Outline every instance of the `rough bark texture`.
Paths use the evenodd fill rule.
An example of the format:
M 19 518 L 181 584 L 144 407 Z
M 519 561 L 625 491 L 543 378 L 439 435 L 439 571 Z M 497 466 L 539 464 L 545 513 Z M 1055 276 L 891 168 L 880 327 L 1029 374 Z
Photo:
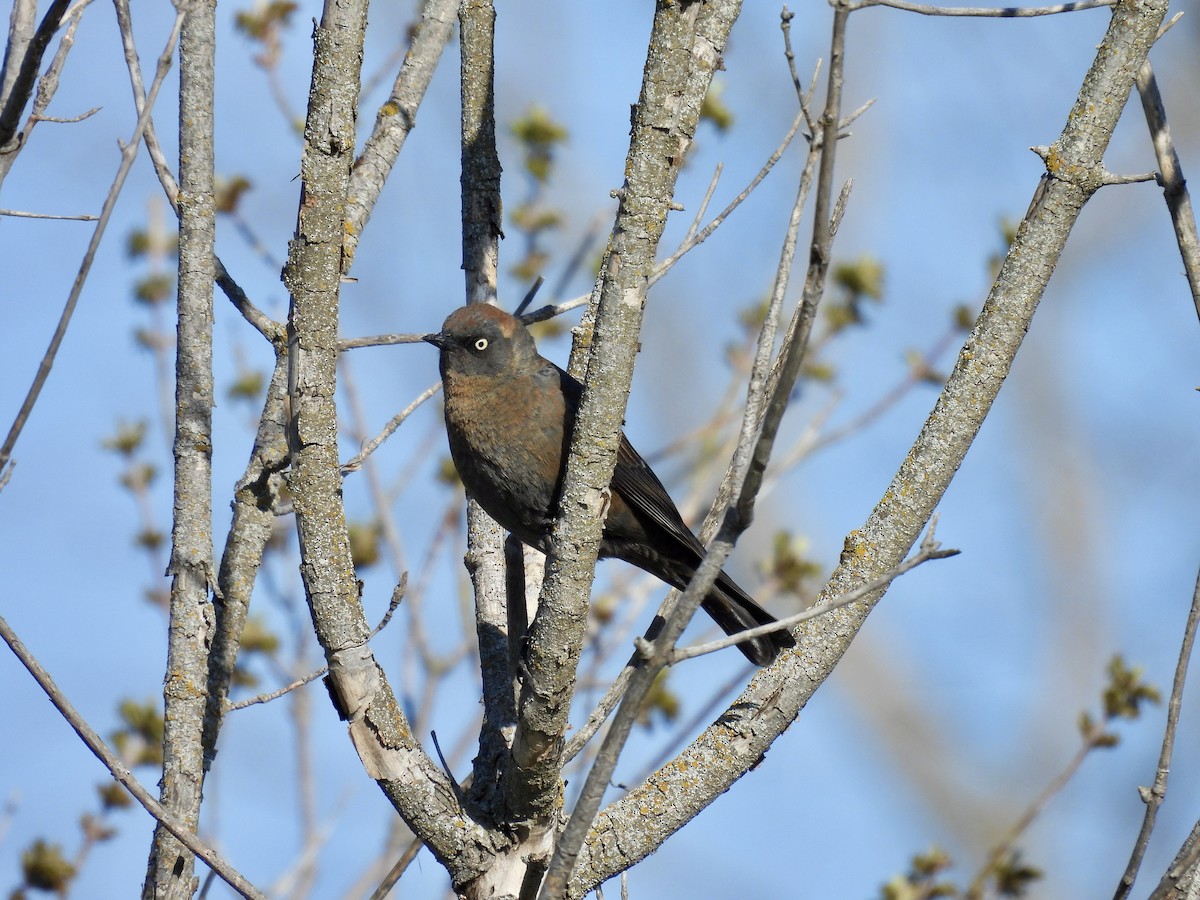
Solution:
M 462 147 L 463 161 L 461 177 L 463 212 L 463 267 L 466 279 L 467 302 L 494 302 L 496 298 L 498 239 L 502 232 L 502 212 L 500 198 L 501 169 L 495 146 L 494 101 L 493 91 L 494 63 L 492 49 L 494 38 L 495 11 L 488 0 L 464 0 L 460 9 L 460 38 L 462 46 Z
M 452 32 L 456 0 L 426 0 L 421 12 L 421 21 L 388 99 L 379 110 L 374 128 L 353 168 L 346 212 L 343 266 L 347 272 L 353 261 L 359 238 L 370 217 L 373 207 L 410 131 L 415 127 L 417 111 Z
M 292 298 L 288 327 L 291 474 L 290 479 L 301 551 L 301 572 L 315 629 L 330 666 L 329 684 L 365 768 L 406 821 L 459 882 L 478 874 L 490 836 L 465 816 L 452 783 L 414 739 L 383 672 L 365 643 L 370 631 L 363 612 L 349 548 L 337 453 L 337 418 L 335 402 L 339 285 L 342 263 L 345 206 L 355 137 L 355 123 L 367 3 L 329 1 L 315 35 L 315 55 L 301 168 L 302 193 L 296 230 L 283 276 Z
M 575 429 L 562 500 L 561 517 L 554 530 L 544 589 L 530 634 L 527 678 L 523 682 L 511 765 L 502 778 L 511 819 L 535 836 L 555 822 L 561 801 L 561 759 L 576 670 L 583 641 L 606 492 L 614 467 L 618 436 L 631 383 L 648 283 L 683 159 L 695 131 L 700 109 L 730 28 L 741 7 L 737 1 L 687 4 L 660 3 L 656 10 L 619 207 L 600 285 L 583 398 Z
M 1061 135 L 1047 153 L 1047 171 L 981 313 L 934 408 L 894 480 L 862 528 L 848 535 L 840 564 L 818 602 L 829 599 L 881 575 L 898 564 L 913 545 L 965 455 L 1004 380 L 1071 229 L 1085 202 L 1103 183 L 1102 156 L 1167 6 L 1163 0 L 1125 0 L 1114 9 L 1113 18 Z M 803 653 L 783 656 L 778 664 L 760 673 L 732 706 L 678 757 L 599 816 L 585 846 L 570 890 L 578 897 L 650 853 L 761 760 L 771 743 L 793 720 L 840 659 L 876 601 L 876 597 L 807 623 L 798 632 Z
M 180 170 L 178 288 L 174 460 L 175 469 L 172 550 L 169 572 L 172 576 L 168 638 L 161 803 L 194 829 L 198 826 L 203 784 L 202 733 L 207 694 L 206 681 L 213 612 L 208 598 L 214 579 L 211 514 L 212 409 L 213 405 L 212 341 L 215 215 L 214 201 L 213 96 L 215 49 L 215 0 L 190 4 L 180 36 Z M 160 824 L 156 830 L 142 896 L 158 898 L 187 898 L 193 895 L 194 855 Z
M 507 832 L 514 840 L 499 840 L 500 829 L 494 827 L 508 819 L 506 796 L 499 789 L 500 774 L 505 768 L 515 721 L 515 695 L 509 663 L 508 623 L 503 532 L 474 500 L 467 499 L 468 552 L 465 560 L 474 590 L 484 716 L 469 790 L 472 809 L 494 829 L 499 852 L 488 860 L 486 871 L 463 887 L 464 896 L 472 898 L 517 896 L 530 856 L 544 856 L 545 829 L 537 834 Z M 494 98 L 494 51 L 496 12 L 490 0 L 463 0 L 460 6 L 461 163 L 462 243 L 466 302 L 496 302 L 499 249 L 502 221 L 500 190 L 501 167 L 495 141 Z
M 233 518 L 227 538 L 218 576 L 219 593 L 215 606 L 215 627 L 209 659 L 208 696 L 203 735 L 203 749 L 206 772 L 210 769 L 216 753 L 216 746 L 256 576 L 275 523 L 276 507 L 283 481 L 282 473 L 288 462 L 285 404 L 287 385 L 287 357 L 281 354 L 277 359 L 274 373 L 269 386 L 254 445 L 245 473 L 234 490 Z

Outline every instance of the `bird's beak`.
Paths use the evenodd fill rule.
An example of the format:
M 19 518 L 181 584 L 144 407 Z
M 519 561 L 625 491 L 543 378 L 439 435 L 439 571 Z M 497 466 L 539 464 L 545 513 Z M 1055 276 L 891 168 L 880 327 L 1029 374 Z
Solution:
M 424 335 L 420 340 L 434 345 L 442 349 L 446 348 L 449 343 L 449 339 L 444 334 L 440 333 L 432 333 Z

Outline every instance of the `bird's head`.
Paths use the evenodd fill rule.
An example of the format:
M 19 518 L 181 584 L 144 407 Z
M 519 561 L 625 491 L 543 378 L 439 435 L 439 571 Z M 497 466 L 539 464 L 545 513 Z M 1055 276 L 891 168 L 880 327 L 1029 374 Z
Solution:
M 535 343 L 527 328 L 516 318 L 492 305 L 477 302 L 455 310 L 445 321 L 440 332 L 424 335 L 423 340 L 438 347 L 440 351 L 440 369 L 444 379 L 449 375 L 492 375 L 515 374 L 541 365 Z

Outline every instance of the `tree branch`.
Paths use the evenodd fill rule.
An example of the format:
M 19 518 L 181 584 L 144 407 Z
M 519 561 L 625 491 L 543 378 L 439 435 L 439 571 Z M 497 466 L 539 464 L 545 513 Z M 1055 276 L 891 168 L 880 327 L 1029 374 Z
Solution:
M 4 478 L 16 443 L 48 377 L 75 310 L 81 292 L 106 229 L 114 207 L 137 154 L 137 148 L 149 120 L 150 113 L 170 65 L 183 17 L 178 13 L 165 47 L 159 58 L 155 78 L 130 140 L 124 145 L 118 169 L 103 205 L 90 241 L 46 352 L 43 357 L 27 394 L 0 449 L 0 483 Z
M 6 78 L 7 91 L 3 99 L 3 105 L 0 109 L 0 152 L 7 155 L 15 152 L 18 148 L 9 145 L 16 133 L 21 114 L 32 95 L 37 76 L 45 52 L 53 35 L 58 30 L 71 0 L 52 0 L 51 4 L 28 44 L 23 46 L 18 68 L 10 88 Z M 6 60 L 6 76 L 10 65 L 17 63 L 17 58 L 10 54 Z M 10 53 L 17 48 L 10 45 Z
M 273 532 L 276 508 L 283 485 L 283 472 L 288 462 L 285 402 L 287 387 L 287 364 L 285 355 L 279 354 L 267 392 L 253 448 L 246 468 L 234 491 L 233 517 L 225 543 L 218 575 L 218 596 L 209 665 L 203 746 L 205 771 L 211 768 L 216 753 L 217 739 L 224 713 L 237 706 L 226 706 L 254 584 L 266 546 Z
M 682 661 L 722 650 L 750 639 L 784 629 L 788 629 L 853 603 L 887 587 L 900 576 L 929 561 L 952 557 L 961 553 L 956 549 L 942 549 L 934 537 L 937 517 L 936 513 L 931 519 L 929 527 L 917 553 L 882 575 L 842 595 L 812 606 L 799 613 L 781 618 L 772 624 L 757 627 L 705 643 L 676 649 L 670 655 L 668 664 L 673 665 Z M 644 643 L 644 639 L 639 638 L 637 642 Z
M 41 687 L 51 702 L 88 748 L 106 767 L 115 779 L 128 790 L 147 811 L 193 853 L 200 858 L 223 880 L 242 896 L 251 900 L 266 900 L 265 896 L 251 884 L 219 854 L 195 834 L 193 828 L 160 804 L 149 791 L 141 784 L 62 693 L 51 677 L 23 644 L 4 618 L 0 616 L 0 636 Z
M 1136 82 L 1143 109 L 1154 147 L 1159 166 L 1164 197 L 1170 213 L 1188 282 L 1198 316 L 1200 316 L 1200 247 L 1195 216 L 1181 165 L 1167 122 L 1165 108 L 1150 61 L 1147 59 L 1138 71 Z
M 488 854 L 489 836 L 461 809 L 454 786 L 417 743 L 384 674 L 366 643 L 371 632 L 364 616 L 350 552 L 337 455 L 337 415 L 335 401 L 339 289 L 343 260 L 344 216 L 355 137 L 355 121 L 367 7 L 365 0 L 327 0 L 315 36 L 315 52 L 301 169 L 301 198 L 295 236 L 291 242 L 283 279 L 291 295 L 288 329 L 291 477 L 305 591 L 317 635 L 329 663 L 329 685 L 365 768 L 416 834 L 422 838 L 458 884 L 480 871 Z
M 606 493 L 613 474 L 620 431 L 632 378 L 644 306 L 657 248 L 671 204 L 678 173 L 695 132 L 701 106 L 741 5 L 735 0 L 680 6 L 660 1 L 656 10 L 616 220 L 594 299 L 595 320 L 562 493 L 561 512 L 553 530 L 543 592 L 529 636 L 529 676 L 523 684 L 518 728 L 514 744 L 513 793 L 535 817 L 552 814 L 550 780 L 558 784 L 565 730 L 584 633 L 590 590 L 602 528 Z M 606 767 L 598 758 L 569 821 L 560 836 L 540 896 L 546 898 L 564 897 L 581 847 L 607 785 Z M 714 580 L 721 558 L 720 553 L 705 560 L 693 580 L 693 588 L 706 577 Z M 643 680 L 653 679 L 654 671 L 635 672 L 625 704 L 632 703 Z M 616 722 L 609 734 L 613 766 L 623 740 Z M 673 641 L 673 624 L 669 619 L 663 641 Z M 685 610 L 679 616 L 681 630 L 688 616 Z
M 425 0 L 421 13 L 421 21 L 413 36 L 412 43 L 396 78 L 390 96 L 378 112 L 374 128 L 352 170 L 346 214 L 346 233 L 344 243 L 344 271 L 350 271 L 359 239 L 369 219 L 376 201 L 409 133 L 415 125 L 417 112 L 445 47 L 452 33 L 456 0 Z
M 284 327 L 258 309 L 228 272 L 219 258 L 214 255 L 214 279 L 241 315 L 279 351 L 284 345 Z M 134 38 L 128 0 L 114 0 L 125 60 L 131 83 L 135 106 L 140 116 L 146 105 L 139 60 Z M 151 118 L 146 125 L 143 135 L 149 156 L 168 201 L 178 216 L 179 189 L 158 139 Z
M 167 571 L 172 576 L 164 696 L 163 772 L 160 784 L 160 801 L 193 829 L 198 828 L 205 767 L 202 740 L 207 702 L 208 658 L 214 615 L 209 600 L 210 588 L 216 589 L 212 531 L 213 287 L 215 225 L 214 150 L 215 0 L 197 0 L 186 5 L 180 38 L 179 135 L 180 192 L 175 381 L 174 502 L 171 556 Z M 158 900 L 186 900 L 194 895 L 194 856 L 161 824 L 155 831 L 142 897 Z
M 966 17 L 987 17 L 1016 18 L 1046 16 L 1077 11 L 1111 7 L 1115 5 L 1116 0 L 1081 0 L 1045 7 L 1007 7 L 993 8 L 971 7 L 945 7 L 907 2 L 907 0 L 856 0 L 844 6 L 850 11 L 871 7 L 880 6 L 931 16 Z
M 1150 788 L 1140 787 L 1138 792 L 1146 806 L 1143 822 L 1133 849 L 1130 860 L 1114 895 L 1114 900 L 1121 900 L 1128 897 L 1135 881 L 1154 828 L 1158 809 L 1165 799 L 1169 771 L 1187 671 L 1200 617 L 1200 574 L 1198 574 L 1189 612 L 1185 624 L 1184 633 L 1167 708 L 1167 717 L 1163 741 L 1153 783 Z M 1144 71 L 1144 67 L 1139 73 L 1139 82 Z
M 496 303 L 499 242 L 502 231 L 500 186 L 501 170 L 496 146 L 494 112 L 494 49 L 496 12 L 491 0 L 463 0 L 458 12 L 460 37 L 462 250 L 466 303 Z M 506 816 L 504 798 L 496 791 L 498 772 L 503 770 L 515 714 L 515 702 L 508 656 L 504 538 L 499 525 L 472 499 L 467 500 L 467 554 L 465 561 L 474 589 L 476 634 L 479 651 L 483 714 L 470 788 L 472 802 L 499 821 Z M 482 879 L 470 887 L 474 896 L 516 892 L 508 879 L 520 876 L 513 867 L 493 865 Z M 523 853 L 536 852 L 527 843 Z M 534 844 L 542 840 L 541 833 L 533 837 Z
M 1165 2 L 1120 2 L 1056 147 L 1055 161 L 1039 187 L 982 311 L 931 414 L 892 483 L 862 527 L 848 535 L 840 564 L 820 598 L 836 597 L 899 564 L 917 538 L 969 448 L 1007 374 L 1075 219 L 1096 186 L 1083 176 L 1101 165 L 1103 152 L 1164 13 Z M 761 673 L 733 706 L 745 712 L 735 718 L 721 717 L 669 765 L 600 814 L 581 855 L 571 894 L 577 896 L 642 858 L 758 762 L 840 660 L 878 596 L 822 617 L 820 628 L 800 627 L 800 653 L 784 655 L 774 667 Z M 644 834 L 637 841 L 629 839 L 636 829 Z

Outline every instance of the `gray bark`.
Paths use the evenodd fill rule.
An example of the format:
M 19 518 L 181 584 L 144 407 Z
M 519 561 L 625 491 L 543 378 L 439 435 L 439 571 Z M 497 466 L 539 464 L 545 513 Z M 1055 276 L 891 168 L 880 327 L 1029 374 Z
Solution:
M 215 584 L 212 536 L 211 481 L 213 383 L 212 344 L 215 212 L 214 202 L 213 95 L 215 52 L 215 0 L 189 5 L 180 36 L 180 171 L 178 289 L 174 455 L 175 475 L 171 562 L 168 570 L 172 577 L 167 663 L 164 691 L 165 709 L 161 803 L 194 829 L 198 828 L 203 782 L 202 734 L 207 695 L 206 682 L 212 618 L 209 590 Z M 149 898 L 188 898 L 195 892 L 193 854 L 159 823 L 155 833 L 142 896 Z

